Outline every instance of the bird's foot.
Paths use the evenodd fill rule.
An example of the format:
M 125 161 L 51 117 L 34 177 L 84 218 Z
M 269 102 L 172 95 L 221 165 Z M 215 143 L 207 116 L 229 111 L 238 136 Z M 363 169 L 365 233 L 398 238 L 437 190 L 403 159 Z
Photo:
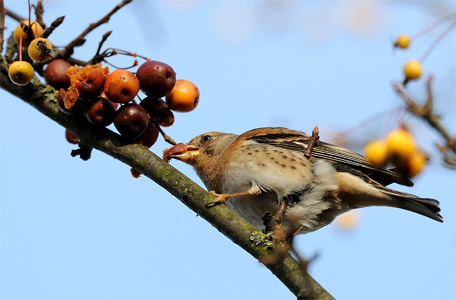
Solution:
M 209 208 L 226 202 L 229 198 L 236 197 L 258 195 L 261 193 L 261 190 L 255 185 L 248 190 L 244 192 L 235 193 L 229 194 L 219 194 L 214 191 L 209 191 L 210 194 L 216 198 L 216 200 L 208 203 L 206 204 L 206 208 Z
M 210 194 L 217 200 L 208 203 L 204 206 L 206 206 L 206 208 L 210 208 L 220 204 L 224 203 L 230 198 L 230 194 L 219 194 L 214 191 L 209 191 L 209 195 Z

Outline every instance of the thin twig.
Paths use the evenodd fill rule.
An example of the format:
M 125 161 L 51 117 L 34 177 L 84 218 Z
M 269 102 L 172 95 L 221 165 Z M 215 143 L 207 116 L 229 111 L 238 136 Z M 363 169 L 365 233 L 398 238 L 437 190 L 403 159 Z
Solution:
M 358 130 L 363 129 L 367 126 L 366 125 L 370 124 L 386 116 L 391 116 L 392 112 L 397 112 L 405 108 L 401 105 L 392 109 L 390 109 L 383 111 L 377 113 L 362 120 L 354 126 L 344 131 L 337 134 L 334 138 L 334 140 L 338 143 L 339 143 L 347 139 L 347 138 Z
M 163 138 L 164 138 L 165 141 L 172 145 L 176 145 L 176 142 L 170 137 L 162 130 L 161 126 L 157 125 L 159 124 L 157 123 L 155 124 Z
M 0 57 L 2 57 L 3 51 L 4 36 L 5 22 L 5 13 L 4 0 L 0 0 Z
M 437 142 L 435 145 L 442 154 L 443 156 L 443 161 L 448 168 L 455 169 L 456 171 L 456 158 L 452 157 L 451 156 L 448 152 L 448 147 L 440 145 Z
M 438 115 L 434 114 L 433 109 L 433 101 L 431 87 L 432 76 L 429 76 L 427 83 L 428 94 L 428 98 L 425 105 L 422 106 L 418 105 L 411 95 L 405 90 L 404 86 L 397 82 L 393 84 L 393 87 L 407 104 L 411 113 L 423 119 L 428 122 L 431 126 L 439 132 L 446 141 L 450 149 L 456 154 L 456 141 L 448 132 L 443 126 L 440 122 Z
M 72 41 L 63 49 L 57 53 L 56 52 L 55 58 L 68 58 L 74 52 L 74 48 L 81 45 L 85 42 L 85 36 L 93 30 L 99 26 L 103 24 L 108 22 L 111 16 L 124 6 L 133 0 L 123 0 L 120 4 L 116 5 L 110 12 L 98 21 L 89 25 L 81 34 Z
M 10 17 L 14 19 L 18 22 L 22 22 L 20 21 L 25 20 L 25 18 L 12 11 L 7 8 L 5 8 L 5 14 Z
M 64 21 L 65 16 L 61 16 L 51 23 L 51 25 L 47 28 L 46 29 L 41 36 L 42 38 L 46 38 Z
M 438 26 L 446 21 L 448 20 L 446 19 L 454 18 L 456 17 L 456 13 L 452 13 L 441 17 L 436 21 L 432 24 L 426 27 L 419 32 L 414 35 L 409 38 L 413 40 L 414 40 L 421 36 L 426 34 Z
M 312 136 L 311 136 L 308 144 L 307 149 L 304 155 L 306 156 L 304 157 L 310 158 L 312 150 L 315 145 L 315 144 L 319 138 L 319 129 L 317 125 L 313 130 L 312 132 Z
M 433 128 L 445 139 L 446 143 L 446 147 L 456 154 L 456 139 L 451 136 L 445 127 L 441 124 L 439 115 L 434 113 L 433 104 L 433 95 L 432 91 L 431 84 L 433 77 L 429 76 L 426 83 L 427 93 L 427 97 L 426 101 L 424 105 L 419 105 L 412 95 L 408 93 L 403 84 L 396 82 L 393 83 L 393 88 L 401 97 L 407 105 L 410 112 L 414 115 L 419 117 L 424 120 Z
M 449 32 L 456 26 L 456 22 L 455 22 L 450 25 L 438 36 L 423 55 L 419 61 L 422 62 L 423 62 L 432 51 L 445 35 Z
M 104 43 L 111 34 L 112 32 L 112 30 L 107 32 L 102 36 L 102 40 L 99 43 L 99 44 L 98 48 L 96 52 L 96 56 L 99 56 L 100 54 L 101 49 Z
M 43 6 L 42 0 L 38 0 L 37 5 L 35 6 L 33 6 L 35 10 L 36 22 L 42 26 L 42 28 L 46 28 L 46 25 L 43 20 L 44 11 L 44 7 Z

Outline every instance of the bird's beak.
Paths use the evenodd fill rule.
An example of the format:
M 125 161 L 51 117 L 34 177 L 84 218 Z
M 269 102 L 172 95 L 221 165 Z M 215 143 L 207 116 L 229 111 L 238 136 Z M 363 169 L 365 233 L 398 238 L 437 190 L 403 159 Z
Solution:
M 191 165 L 195 158 L 200 154 L 199 149 L 199 147 L 192 145 L 184 145 L 183 143 L 179 143 L 170 148 L 164 150 L 163 153 L 163 159 L 168 162 L 170 160 L 174 158 L 184 162 Z

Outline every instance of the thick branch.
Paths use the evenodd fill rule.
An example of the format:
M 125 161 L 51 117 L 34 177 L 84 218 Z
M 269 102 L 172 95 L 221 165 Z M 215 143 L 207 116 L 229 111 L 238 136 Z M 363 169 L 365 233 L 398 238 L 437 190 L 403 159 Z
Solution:
M 98 129 L 88 123 L 61 113 L 56 105 L 55 90 L 51 87 L 43 84 L 36 78 L 29 84 L 23 87 L 15 85 L 9 81 L 7 74 L 7 66 L 5 60 L 0 60 L 0 81 L 1 87 L 29 104 L 51 119 L 75 133 L 85 145 L 95 148 L 121 161 L 142 173 L 166 189 L 183 203 L 214 226 L 221 232 L 257 259 L 272 253 L 270 248 L 262 244 L 252 242 L 252 234 L 258 231 L 223 204 L 207 210 L 205 204 L 214 200 L 212 196 L 184 175 L 143 146 L 127 143 L 118 135 L 107 129 Z M 326 291 L 307 273 L 303 272 L 298 263 L 287 253 L 283 258 L 284 259 L 266 266 L 300 299 L 334 299 L 331 295 Z

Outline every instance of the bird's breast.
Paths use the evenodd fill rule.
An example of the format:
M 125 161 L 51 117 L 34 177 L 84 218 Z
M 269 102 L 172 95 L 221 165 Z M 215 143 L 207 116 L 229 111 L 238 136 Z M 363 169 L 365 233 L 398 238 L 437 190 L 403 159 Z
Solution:
M 231 193 L 243 191 L 251 187 L 253 183 L 257 184 L 263 191 L 270 191 L 275 193 L 280 197 L 288 194 L 294 190 L 299 190 L 313 179 L 311 162 L 301 152 L 293 151 L 289 151 L 276 147 L 253 143 L 241 146 L 232 153 L 232 158 L 226 164 L 224 168 L 222 180 L 223 193 Z

